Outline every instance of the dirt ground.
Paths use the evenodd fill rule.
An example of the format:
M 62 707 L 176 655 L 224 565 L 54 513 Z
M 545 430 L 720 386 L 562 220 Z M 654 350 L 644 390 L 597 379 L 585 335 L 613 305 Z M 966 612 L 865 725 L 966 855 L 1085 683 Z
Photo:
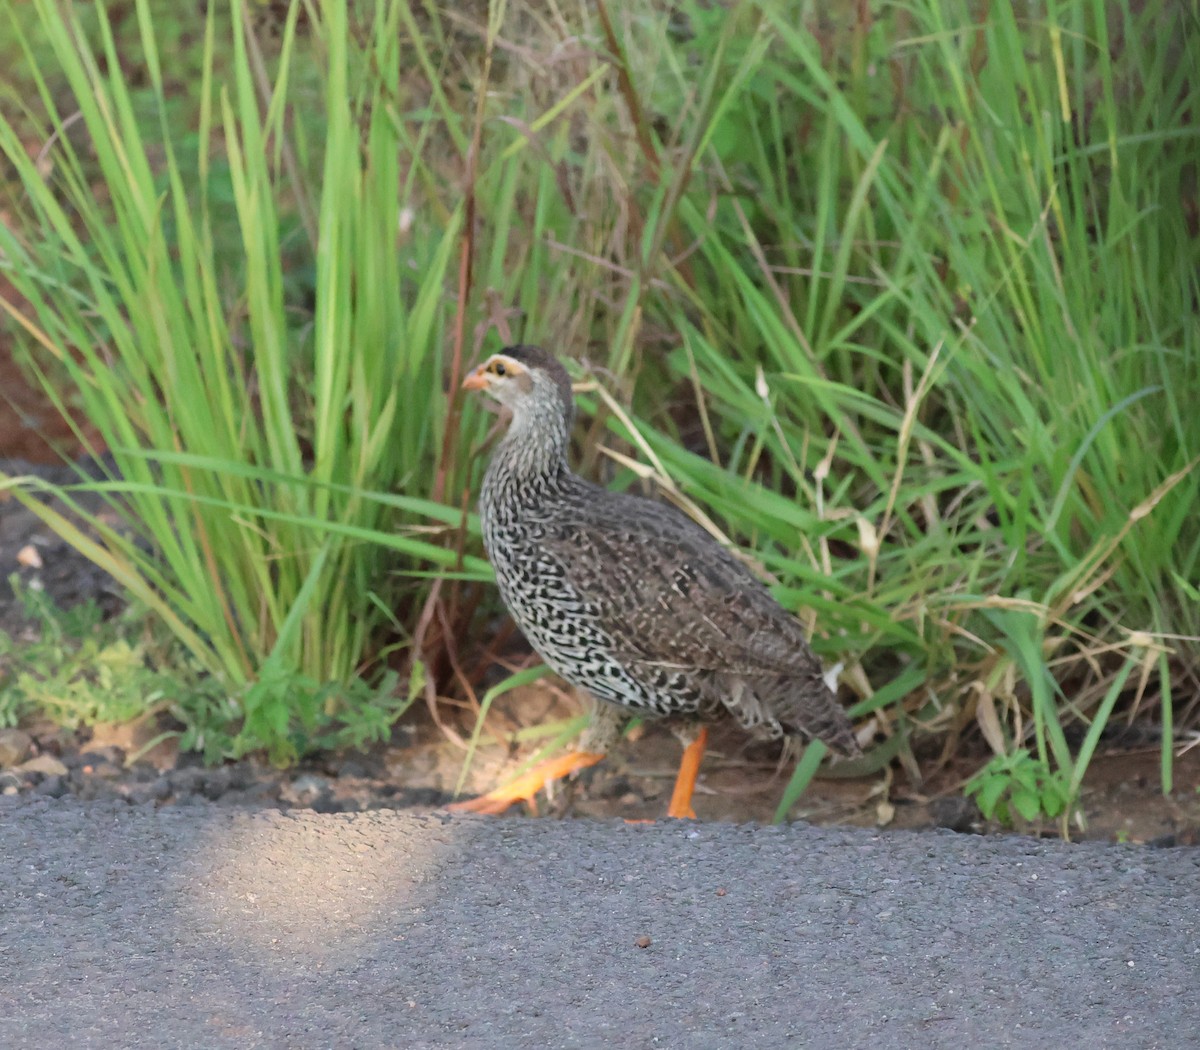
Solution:
M 0 793 L 123 799 L 134 804 L 185 805 L 204 800 L 239 806 L 313 809 L 319 812 L 438 808 L 451 801 L 464 764 L 464 750 L 421 711 L 403 721 L 390 743 L 367 751 L 320 755 L 286 772 L 249 760 L 206 769 L 195 755 L 179 754 L 169 741 L 130 761 L 162 726 L 103 726 L 71 732 L 44 721 L 0 732 Z M 1200 836 L 1200 748 L 1189 750 L 1176 760 L 1174 790 L 1166 797 L 1159 790 L 1158 749 L 1149 746 L 1101 753 L 1092 762 L 1082 792 L 1083 825 L 1073 828 L 1072 838 L 1169 846 L 1195 844 Z M 941 827 L 974 834 L 1002 829 L 985 826 L 973 804 L 961 796 L 961 783 L 987 759 L 985 755 L 964 755 L 929 783 L 914 787 L 900 773 L 858 778 L 819 777 L 789 815 L 814 824 L 920 830 Z M 640 820 L 663 817 L 680 752 L 679 743 L 666 730 L 653 726 L 625 741 L 581 783 L 561 787 L 539 805 L 539 816 Z M 700 821 L 770 822 L 789 775 L 762 746 L 749 745 L 733 727 L 712 733 L 694 804 Z M 576 713 L 575 699 L 551 685 L 539 684 L 514 693 L 494 707 L 491 725 L 499 734 Z M 473 795 L 512 778 L 528 754 L 494 741 L 481 746 L 464 781 L 464 794 Z M 1018 828 L 1022 832 L 1046 836 L 1058 834 L 1056 826 Z
M 251 760 L 205 769 L 194 755 L 178 754 L 169 741 L 134 759 L 163 725 L 105 726 L 71 732 L 45 722 L 0 731 L 0 793 L 113 798 L 155 805 L 185 804 L 201 798 L 230 804 L 333 811 L 438 807 L 450 801 L 461 774 L 471 719 L 445 710 L 438 715 L 451 731 L 440 729 L 426 711 L 407 716 L 390 743 L 367 753 L 326 754 L 286 773 Z M 1165 845 L 1194 843 L 1200 830 L 1200 746 L 1177 757 L 1173 792 L 1164 797 L 1159 786 L 1159 751 L 1151 738 L 1144 746 L 1112 748 L 1094 758 L 1082 791 L 1083 824 L 1073 837 Z M 974 805 L 962 797 L 961 786 L 989 757 L 982 753 L 959 756 L 927 783 L 911 784 L 902 772 L 887 771 L 863 778 L 819 777 L 790 816 L 815 823 L 912 829 L 947 827 L 964 832 L 987 831 Z M 665 729 L 649 726 L 628 739 L 582 782 L 560 790 L 541 807 L 541 813 L 596 818 L 649 819 L 663 816 L 680 752 L 679 744 Z M 94 596 L 110 604 L 116 594 L 102 575 L 13 501 L 0 495 L 0 628 L 19 638 L 25 629 L 6 581 L 13 571 L 45 588 L 63 605 Z M 733 727 L 712 733 L 694 805 L 700 819 L 708 821 L 769 822 L 790 774 L 765 747 L 752 745 Z M 553 682 L 541 682 L 501 698 L 493 708 L 489 731 L 463 783 L 466 794 L 476 794 L 511 778 L 527 756 L 505 744 L 520 729 L 578 713 L 578 700 Z M 4 347 L 0 346 L 0 463 L 11 472 L 32 463 L 61 463 L 53 447 L 75 449 L 70 432 L 39 392 L 28 385 Z M 41 567 L 19 564 L 17 553 L 30 543 L 41 553 Z M 1056 833 L 1048 827 L 1020 829 L 1035 834 Z

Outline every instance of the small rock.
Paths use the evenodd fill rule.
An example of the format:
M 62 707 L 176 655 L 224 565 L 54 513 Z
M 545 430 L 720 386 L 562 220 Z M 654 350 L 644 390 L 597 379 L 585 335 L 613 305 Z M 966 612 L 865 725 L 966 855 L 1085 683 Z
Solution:
M 138 783 L 128 786 L 126 796 L 131 803 L 137 805 L 145 805 L 162 801 L 161 797 L 157 793 L 157 781 Z
M 325 778 L 307 772 L 296 777 L 289 783 L 282 785 L 280 793 L 280 799 L 296 806 L 305 807 L 311 807 L 317 797 L 331 793 L 330 785 Z
M 21 566 L 34 569 L 39 569 L 43 567 L 44 563 L 37 549 L 31 544 L 27 544 L 20 549 L 16 555 L 16 560 Z
M 294 779 L 291 784 L 291 791 L 297 795 L 310 794 L 317 794 L 328 790 L 329 786 L 328 781 L 324 778 L 314 774 L 302 774 Z
M 20 765 L 28 758 L 32 745 L 32 739 L 30 735 L 22 730 L 13 728 L 0 730 L 0 768 L 6 768 Z
M 342 812 L 342 807 L 339 801 L 333 798 L 331 793 L 322 793 L 312 800 L 310 807 L 316 813 L 328 814 Z
M 366 778 L 370 776 L 368 768 L 365 762 L 357 758 L 347 758 L 341 763 L 340 772 L 340 777 L 353 778 Z
M 935 826 L 946 828 L 959 833 L 979 833 L 983 826 L 982 816 L 974 800 L 960 796 L 935 799 L 930 803 L 929 812 Z
M 234 788 L 224 794 L 221 800 L 222 805 L 241 806 L 260 808 L 275 805 L 278 800 L 278 785 L 269 782 L 252 785 L 246 788 Z
M 60 759 L 48 754 L 42 754 L 23 762 L 17 769 L 21 773 L 34 772 L 50 777 L 57 776 L 61 777 L 68 774 L 68 768 Z
M 174 794 L 179 798 L 203 792 L 206 778 L 206 773 L 204 769 L 196 767 L 184 767 L 175 769 L 167 774 Z
M 62 775 L 52 775 L 46 777 L 33 788 L 33 793 L 52 798 L 63 798 L 68 792 L 67 784 Z
M 208 804 L 201 794 L 190 793 L 177 794 L 174 800 L 174 805 L 180 807 L 199 806 Z
M 208 772 L 204 780 L 202 791 L 206 798 L 214 802 L 220 799 L 229 789 L 231 785 L 231 775 L 228 769 L 224 767 L 216 767 Z
M 235 789 L 239 790 L 253 787 L 261 781 L 253 765 L 244 761 L 223 767 L 228 773 L 229 780 L 228 785 L 229 789 Z

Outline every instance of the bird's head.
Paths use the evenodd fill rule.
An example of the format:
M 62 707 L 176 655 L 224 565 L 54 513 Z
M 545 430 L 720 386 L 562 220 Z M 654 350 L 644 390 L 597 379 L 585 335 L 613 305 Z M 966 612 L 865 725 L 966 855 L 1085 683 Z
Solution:
M 471 372 L 461 385 L 464 390 L 482 391 L 511 410 L 517 423 L 527 418 L 556 414 L 569 425 L 574 409 L 570 378 L 561 364 L 550 354 L 541 348 L 532 346 L 513 346 L 493 355 Z

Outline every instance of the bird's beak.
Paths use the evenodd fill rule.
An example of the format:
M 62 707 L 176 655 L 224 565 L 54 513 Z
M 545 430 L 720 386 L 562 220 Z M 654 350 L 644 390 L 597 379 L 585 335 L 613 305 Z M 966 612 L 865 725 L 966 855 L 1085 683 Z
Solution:
M 488 383 L 484 367 L 481 365 L 464 379 L 460 389 L 474 391 L 485 389 Z

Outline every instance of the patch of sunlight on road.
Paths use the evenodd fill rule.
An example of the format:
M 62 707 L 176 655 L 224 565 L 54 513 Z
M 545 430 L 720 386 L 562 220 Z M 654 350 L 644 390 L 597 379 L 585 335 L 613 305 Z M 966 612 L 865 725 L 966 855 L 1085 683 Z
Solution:
M 201 940 L 219 938 L 234 952 L 248 951 L 330 965 L 355 956 L 392 921 L 407 915 L 418 922 L 425 903 L 436 890 L 436 877 L 447 858 L 465 848 L 456 835 L 435 816 L 416 818 L 385 812 L 329 815 L 295 812 L 232 813 L 222 827 L 214 827 L 207 843 L 178 872 L 187 887 L 181 895 L 180 935 Z

